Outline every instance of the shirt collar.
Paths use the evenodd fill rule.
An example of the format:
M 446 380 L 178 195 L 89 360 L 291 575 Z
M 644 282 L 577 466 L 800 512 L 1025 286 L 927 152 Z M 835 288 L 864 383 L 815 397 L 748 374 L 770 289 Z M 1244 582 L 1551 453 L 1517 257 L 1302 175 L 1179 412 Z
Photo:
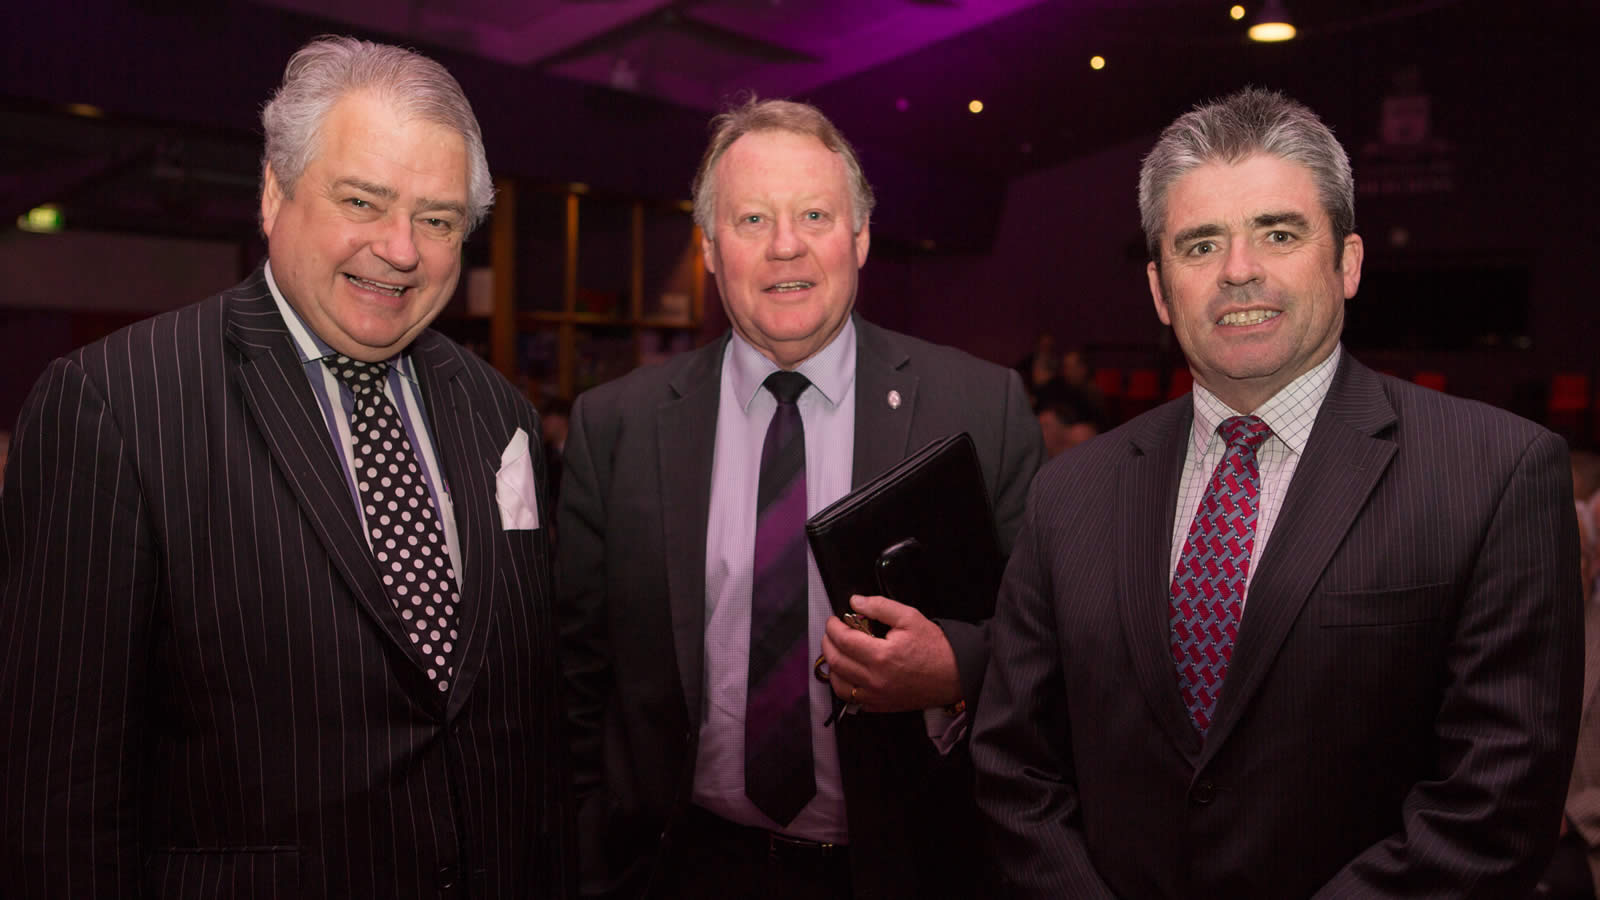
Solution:
M 853 384 L 856 356 L 856 334 L 853 317 L 848 317 L 840 331 L 829 344 L 799 365 L 795 370 L 806 376 L 830 406 L 838 406 Z M 767 377 L 779 367 L 734 331 L 725 363 L 730 373 L 730 385 L 742 408 L 747 411 Z
M 1303 452 L 1319 410 L 1330 388 L 1342 351 L 1340 343 L 1326 359 L 1292 381 L 1260 406 L 1253 414 L 1262 420 L 1272 430 L 1272 434 L 1298 456 Z M 1191 437 L 1196 458 L 1204 454 L 1219 425 L 1227 418 L 1244 414 L 1234 410 L 1196 381 L 1193 390 L 1194 416 Z
M 294 308 L 287 301 L 276 284 L 269 260 L 264 266 L 265 278 L 271 294 L 290 334 L 292 342 L 302 363 L 318 362 L 327 357 L 336 355 L 336 351 L 313 332 Z M 388 361 L 398 371 L 411 382 L 417 382 L 409 352 L 403 352 Z

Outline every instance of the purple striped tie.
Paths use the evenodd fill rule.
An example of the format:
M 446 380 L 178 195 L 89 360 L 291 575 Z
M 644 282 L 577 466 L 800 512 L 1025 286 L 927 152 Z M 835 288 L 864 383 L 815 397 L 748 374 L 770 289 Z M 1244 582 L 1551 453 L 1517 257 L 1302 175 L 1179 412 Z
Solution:
M 780 825 L 788 825 L 816 793 L 809 716 L 809 674 L 807 580 L 805 447 L 803 426 L 796 400 L 811 383 L 799 372 L 777 371 L 767 378 L 764 385 L 778 399 L 778 406 L 769 425 L 762 450 L 758 488 L 744 756 L 746 794 L 756 807 Z
M 1256 451 L 1272 430 L 1256 416 L 1234 416 L 1223 421 L 1217 428 L 1227 445 L 1196 511 L 1171 586 L 1171 643 L 1182 698 L 1198 731 L 1203 737 L 1209 729 L 1230 661 L 1252 558 L 1258 510 L 1259 480 Z

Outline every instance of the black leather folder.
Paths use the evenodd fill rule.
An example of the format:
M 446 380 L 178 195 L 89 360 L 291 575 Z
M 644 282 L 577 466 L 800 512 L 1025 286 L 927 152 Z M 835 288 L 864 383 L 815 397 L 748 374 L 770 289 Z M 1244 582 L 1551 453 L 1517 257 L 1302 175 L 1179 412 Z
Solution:
M 810 518 L 805 527 L 809 543 L 834 612 L 848 613 L 851 594 L 880 594 L 919 609 L 925 616 L 974 622 L 991 617 L 1005 562 L 994 526 L 992 510 L 973 442 L 965 432 L 934 441 Z

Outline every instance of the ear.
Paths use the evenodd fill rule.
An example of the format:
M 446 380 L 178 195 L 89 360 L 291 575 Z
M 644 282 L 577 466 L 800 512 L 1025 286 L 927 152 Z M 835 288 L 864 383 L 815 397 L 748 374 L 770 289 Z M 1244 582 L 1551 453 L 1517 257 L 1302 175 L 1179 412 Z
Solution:
M 710 273 L 715 274 L 716 268 L 715 258 L 716 256 L 714 243 L 702 229 L 700 238 L 703 262 L 705 270 Z
M 1170 311 L 1164 296 L 1159 269 L 1156 262 L 1152 261 L 1147 264 L 1147 276 L 1154 305 L 1159 319 L 1165 325 L 1172 325 Z
M 1348 300 L 1357 293 L 1361 277 L 1361 269 L 1364 256 L 1364 245 L 1360 235 L 1352 234 L 1345 238 L 1342 253 L 1341 273 L 1344 281 L 1344 298 Z
M 272 168 L 269 164 L 265 166 L 261 199 L 261 225 L 263 233 L 270 239 L 276 216 L 281 206 L 283 195 L 283 191 Z
M 870 245 L 870 222 L 863 223 L 861 230 L 854 237 L 855 252 L 858 269 L 863 266 L 867 259 Z

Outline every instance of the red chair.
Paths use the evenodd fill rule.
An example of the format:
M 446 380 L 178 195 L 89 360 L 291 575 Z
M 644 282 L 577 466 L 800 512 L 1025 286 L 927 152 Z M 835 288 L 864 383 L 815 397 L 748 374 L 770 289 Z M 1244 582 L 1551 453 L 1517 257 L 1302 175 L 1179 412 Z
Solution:
M 1125 418 L 1130 418 L 1154 407 L 1161 399 L 1159 373 L 1153 369 L 1134 369 L 1129 372 L 1122 412 Z
M 1590 385 L 1588 376 L 1574 373 L 1558 373 L 1551 378 L 1547 409 L 1546 426 L 1570 439 L 1581 434 L 1584 429 L 1585 417 L 1589 413 Z
M 1181 367 L 1173 370 L 1167 395 L 1167 399 L 1174 399 L 1191 391 L 1193 383 L 1192 371 L 1185 367 Z
M 1123 411 L 1123 377 L 1120 369 L 1101 367 L 1094 371 L 1093 382 L 1101 394 L 1105 416 L 1110 424 L 1119 424 L 1127 418 Z
M 1414 384 L 1441 392 L 1446 392 L 1447 379 L 1444 373 L 1425 371 L 1415 373 L 1411 379 Z
M 1121 397 L 1123 393 L 1123 377 L 1120 369 L 1101 367 L 1095 371 L 1093 378 L 1094 383 L 1104 397 L 1108 399 Z

